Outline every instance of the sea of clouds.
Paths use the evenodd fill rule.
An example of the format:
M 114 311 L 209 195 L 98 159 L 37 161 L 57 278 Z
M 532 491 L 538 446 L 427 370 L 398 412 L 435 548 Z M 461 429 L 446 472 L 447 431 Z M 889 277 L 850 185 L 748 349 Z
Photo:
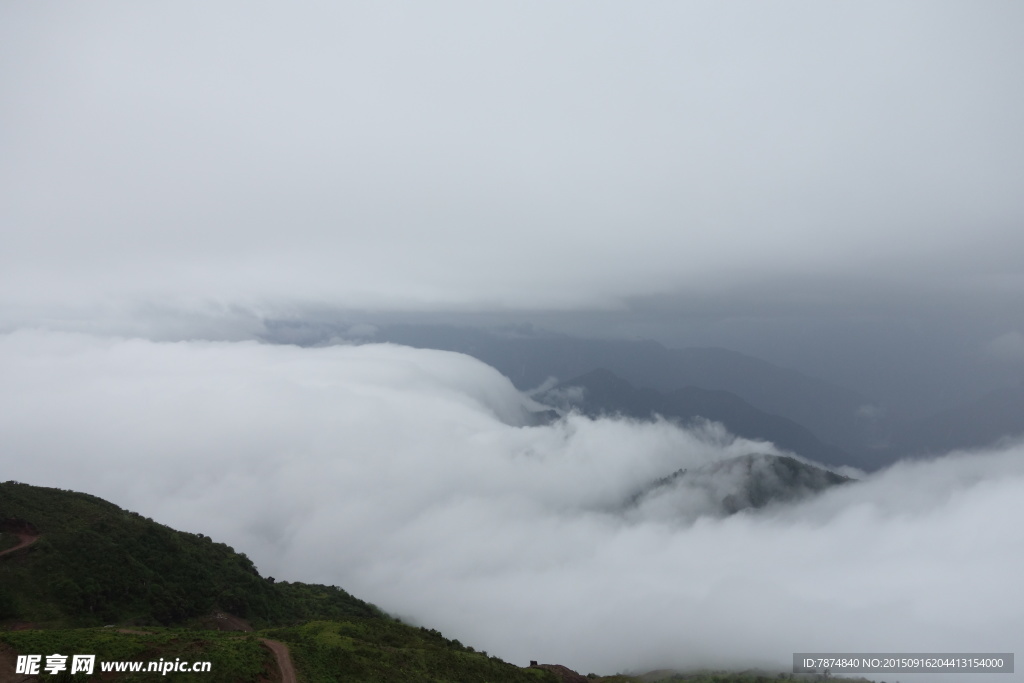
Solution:
M 562 663 L 585 673 L 700 666 L 789 668 L 792 652 L 1009 652 L 1024 637 L 1024 600 L 1019 589 L 1024 559 L 1024 444 L 904 463 L 801 503 L 724 517 L 692 500 L 677 517 L 665 506 L 623 511 L 623 503 L 646 485 L 683 467 L 696 467 L 754 452 L 779 453 L 772 445 L 733 438 L 717 427 L 687 430 L 671 423 L 568 417 L 540 425 L 537 405 L 497 371 L 463 354 L 373 344 L 305 348 L 245 342 L 170 342 L 22 329 L 0 336 L 0 478 L 92 493 L 178 529 L 204 533 L 251 556 L 264 576 L 338 585 L 413 624 L 423 624 L 522 666 L 530 659 Z

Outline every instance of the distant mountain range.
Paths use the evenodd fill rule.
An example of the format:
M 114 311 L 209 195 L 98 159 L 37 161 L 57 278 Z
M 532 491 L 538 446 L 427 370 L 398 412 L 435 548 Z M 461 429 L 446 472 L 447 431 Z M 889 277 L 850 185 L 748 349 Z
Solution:
M 906 420 L 891 417 L 883 407 L 859 392 L 722 347 L 671 349 L 649 340 L 579 338 L 538 329 L 528 325 L 489 329 L 426 324 L 389 324 L 370 328 L 352 342 L 390 342 L 416 347 L 455 351 L 473 356 L 504 373 L 521 390 L 534 389 L 552 377 L 564 383 L 603 369 L 632 385 L 636 391 L 652 390 L 663 395 L 660 399 L 637 394 L 621 401 L 612 391 L 607 406 L 589 405 L 587 411 L 621 412 L 639 416 L 645 409 L 681 417 L 700 415 L 723 422 L 741 436 L 772 441 L 784 449 L 832 465 L 840 463 L 871 471 L 905 457 L 989 445 L 1003 437 L 1024 434 L 1024 388 L 1009 386 L 973 403 L 920 419 Z M 266 342 L 318 344 L 345 337 L 347 326 L 293 321 L 266 320 Z M 658 408 L 642 408 L 649 398 Z
M 917 420 L 893 423 L 888 450 L 892 453 L 910 456 L 947 453 L 952 450 L 976 448 L 991 445 L 1000 438 L 1012 438 L 1024 435 L 1024 383 L 1015 386 L 1005 387 L 992 392 L 976 401 Z
M 770 441 L 779 447 L 812 460 L 835 466 L 849 464 L 851 457 L 840 449 L 822 442 L 810 431 L 791 420 L 759 410 L 731 392 L 705 389 L 690 386 L 663 393 L 650 388 L 638 388 L 603 367 L 562 383 L 537 397 L 540 401 L 564 407 L 573 407 L 588 415 L 617 414 L 640 419 L 650 419 L 656 415 L 686 423 L 704 419 L 722 423 L 731 433 L 745 438 Z
M 868 470 L 884 464 L 871 446 L 876 439 L 871 400 L 856 392 L 740 353 L 718 348 L 669 349 L 653 341 L 580 338 L 531 330 L 490 330 L 424 325 L 392 325 L 379 328 L 373 339 L 419 347 L 457 351 L 476 357 L 507 375 L 519 389 L 533 389 L 552 377 L 565 381 L 599 369 L 606 370 L 636 386 L 666 393 L 685 390 L 677 399 L 682 403 L 686 391 L 698 405 L 710 407 L 717 400 L 709 394 L 698 399 L 696 389 L 733 394 L 760 414 L 789 420 L 789 428 L 782 428 L 780 421 L 764 418 L 761 422 L 775 434 L 789 431 L 794 439 L 786 442 L 812 446 L 814 454 L 800 453 L 810 458 L 818 457 L 833 465 L 839 461 Z M 744 409 L 734 402 L 733 411 L 725 405 L 730 399 L 720 395 L 721 409 L 737 417 Z M 766 434 L 747 430 L 744 436 L 772 440 Z M 755 413 L 751 412 L 748 420 L 735 420 L 737 424 L 752 425 Z M 795 425 L 805 429 L 804 437 L 796 437 Z
M 652 340 L 589 339 L 542 331 L 529 326 L 494 329 L 405 324 L 380 326 L 371 339 L 419 347 L 457 351 L 471 355 L 503 372 L 521 390 L 533 389 L 551 377 L 570 382 L 596 370 L 606 370 L 637 388 L 662 392 L 663 399 L 635 395 L 638 408 L 649 398 L 659 404 L 658 412 L 671 413 L 673 400 L 681 418 L 693 413 L 721 421 L 744 437 L 766 439 L 805 457 L 832 465 L 843 464 L 871 471 L 905 457 L 943 452 L 956 448 L 984 447 L 1003 437 L 1024 434 L 1024 387 L 1007 387 L 973 403 L 918 420 L 894 420 L 871 399 L 855 391 L 743 354 L 723 348 L 670 349 Z M 632 414 L 611 392 L 605 411 Z M 603 408 L 595 403 L 588 410 L 600 412 Z

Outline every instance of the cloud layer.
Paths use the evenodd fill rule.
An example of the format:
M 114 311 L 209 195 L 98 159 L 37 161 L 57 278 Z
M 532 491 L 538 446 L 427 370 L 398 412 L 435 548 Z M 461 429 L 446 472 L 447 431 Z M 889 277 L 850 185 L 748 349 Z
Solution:
M 689 302 L 722 297 L 749 305 L 819 303 L 872 290 L 872 304 L 891 302 L 893 289 L 919 288 L 933 297 L 1021 294 L 1020 239 L 1024 96 L 1018 74 L 1024 13 L 1015 2 L 824 5 L 805 3 L 777 6 L 652 2 L 641 8 L 580 2 L 491 5 L 446 2 L 381 6 L 312 2 L 286 6 L 199 2 L 82 4 L 56 15 L 45 4 L 5 4 L 0 10 L 0 80 L 3 84 L 0 219 L 8 236 L 0 261 L 0 306 L 148 304 L 282 306 L 297 302 L 367 309 L 434 310 L 616 308 L 637 297 L 684 294 Z
M 546 426 L 529 426 L 533 404 L 492 368 L 460 355 L 378 344 L 307 349 L 250 343 L 157 342 L 22 330 L 0 337 L 0 438 L 5 450 L 4 478 L 87 491 L 178 528 L 206 533 L 250 554 L 263 573 L 282 579 L 334 583 L 399 615 L 521 664 L 534 658 L 605 673 L 638 667 L 715 665 L 787 667 L 793 651 L 1013 651 L 1024 632 L 1024 607 L 1016 590 L 1024 553 L 1024 446 L 904 464 L 804 503 L 728 517 L 673 515 L 670 506 L 647 506 L 623 515 L 621 504 L 639 488 L 678 469 L 774 449 L 770 445 L 735 440 L 717 429 L 689 433 L 671 424 L 573 417 Z

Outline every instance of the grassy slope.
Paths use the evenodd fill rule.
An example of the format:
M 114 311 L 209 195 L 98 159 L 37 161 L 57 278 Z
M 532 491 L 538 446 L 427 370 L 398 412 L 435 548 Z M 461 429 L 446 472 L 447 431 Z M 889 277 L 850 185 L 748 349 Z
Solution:
M 42 536 L 32 547 L 0 560 L 0 623 L 21 620 L 49 627 L 82 627 L 116 623 L 178 625 L 218 610 L 229 612 L 260 626 L 289 624 L 307 620 L 382 616 L 379 610 L 338 588 L 303 584 L 274 583 L 260 576 L 249 558 L 203 535 L 180 532 L 86 494 L 8 482 L 0 484 L 0 522 L 23 519 L 36 527 Z
M 19 654 L 97 654 L 97 665 L 93 677 L 43 674 L 43 678 L 56 682 L 64 678 L 77 681 L 99 680 L 101 661 L 172 661 L 178 658 L 185 662 L 211 661 L 211 672 L 200 674 L 171 672 L 165 676 L 154 673 L 123 674 L 112 677 L 124 681 L 191 681 L 200 680 L 212 683 L 256 683 L 280 678 L 271 652 L 259 643 L 261 636 L 286 643 L 302 683 L 381 682 L 401 681 L 431 683 L 556 683 L 556 679 L 545 671 L 517 667 L 454 644 L 435 632 L 420 630 L 387 619 L 357 619 L 345 622 L 313 622 L 307 625 L 253 633 L 202 631 L 147 626 L 146 633 L 124 633 L 113 628 L 0 631 L 0 647 Z M 5 672 L 0 671 L 0 680 L 5 680 Z
M 410 627 L 390 620 L 354 620 L 346 622 L 312 622 L 301 626 L 268 630 L 266 636 L 289 644 L 295 665 L 305 672 L 308 681 L 360 682 L 381 681 L 408 681 L 412 683 L 440 681 L 488 681 L 492 683 L 554 683 L 555 677 L 541 670 L 520 668 L 445 638 L 438 631 Z
M 0 552 L 18 544 L 20 540 L 14 533 L 6 533 L 0 530 Z
M 159 679 L 174 682 L 202 680 L 208 683 L 238 683 L 272 678 L 276 670 L 273 654 L 252 634 L 158 628 L 146 628 L 147 633 L 124 633 L 111 628 L 34 630 L 0 632 L 0 641 L 16 653 L 44 655 L 59 653 L 64 655 L 83 654 L 96 654 L 97 661 L 93 676 L 89 677 L 81 673 L 72 677 L 66 673 L 54 675 L 43 673 L 43 678 L 55 681 L 63 679 L 77 681 L 100 680 L 100 661 L 173 661 L 177 658 L 187 662 L 210 661 L 210 671 L 201 674 L 170 672 L 165 675 L 152 673 L 122 674 L 116 678 L 122 681 Z M 1 679 L 8 672 L 0 672 Z

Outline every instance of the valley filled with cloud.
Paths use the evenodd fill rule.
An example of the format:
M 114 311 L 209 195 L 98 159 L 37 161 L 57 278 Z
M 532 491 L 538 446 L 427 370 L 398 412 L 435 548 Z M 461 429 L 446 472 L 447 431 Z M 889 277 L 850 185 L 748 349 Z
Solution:
M 5 477 L 31 483 L 86 491 L 177 528 L 205 533 L 248 553 L 265 576 L 339 585 L 414 624 L 423 623 L 514 662 L 557 660 L 580 670 L 614 671 L 663 666 L 786 667 L 794 651 L 1012 651 L 1024 624 L 1017 592 L 1024 540 L 1024 447 L 1018 442 L 988 451 L 903 463 L 801 501 L 725 515 L 712 503 L 737 487 L 727 471 L 702 491 L 679 490 L 656 506 L 629 508 L 634 493 L 677 470 L 718 463 L 750 453 L 779 453 L 771 444 L 735 439 L 719 428 L 684 429 L 670 422 L 568 416 L 536 425 L 537 404 L 488 366 L 461 354 L 378 344 L 308 348 L 240 342 L 164 342 L 23 330 L 0 340 L 0 439 L 6 447 Z

